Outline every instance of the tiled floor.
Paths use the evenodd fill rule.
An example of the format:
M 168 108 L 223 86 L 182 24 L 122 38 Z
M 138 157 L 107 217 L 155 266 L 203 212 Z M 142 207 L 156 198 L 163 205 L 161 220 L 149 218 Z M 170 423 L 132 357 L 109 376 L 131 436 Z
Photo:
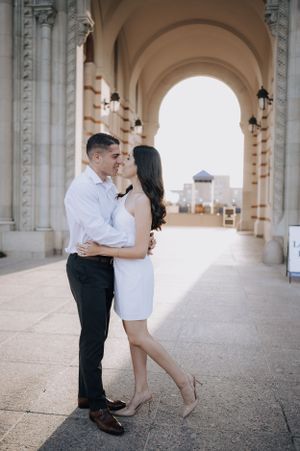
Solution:
M 122 437 L 114 437 L 98 431 L 88 419 L 87 412 L 76 409 L 77 380 L 77 363 L 79 324 L 74 302 L 68 288 L 65 272 L 65 259 L 54 257 L 39 261 L 18 261 L 7 258 L 0 261 L 0 450 L 18 451 L 25 450 L 144 450 L 218 450 L 226 451 L 300 450 L 300 282 L 287 283 L 284 266 L 267 267 L 261 263 L 262 240 L 227 229 L 183 228 L 169 227 L 157 235 L 158 244 L 153 257 L 156 283 L 154 312 L 149 321 L 150 330 L 172 354 L 184 368 L 194 373 L 204 383 L 199 388 L 199 403 L 193 414 L 183 421 L 180 415 L 181 398 L 175 385 L 154 362 L 149 361 L 149 380 L 154 396 L 150 413 L 145 407 L 134 418 L 123 419 L 126 432 Z M 133 382 L 128 344 L 120 321 L 113 313 L 103 366 L 106 391 L 109 395 L 128 399 L 132 391 Z

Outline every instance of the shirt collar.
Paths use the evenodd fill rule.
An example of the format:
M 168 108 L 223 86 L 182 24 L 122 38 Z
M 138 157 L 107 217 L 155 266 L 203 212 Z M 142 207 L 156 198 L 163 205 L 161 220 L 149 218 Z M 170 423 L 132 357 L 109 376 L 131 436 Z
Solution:
M 103 187 L 107 190 L 109 190 L 111 187 L 113 183 L 111 179 L 111 177 L 106 177 L 108 178 L 104 181 L 102 180 L 90 166 L 87 166 L 85 170 L 85 175 L 95 184 L 102 184 Z

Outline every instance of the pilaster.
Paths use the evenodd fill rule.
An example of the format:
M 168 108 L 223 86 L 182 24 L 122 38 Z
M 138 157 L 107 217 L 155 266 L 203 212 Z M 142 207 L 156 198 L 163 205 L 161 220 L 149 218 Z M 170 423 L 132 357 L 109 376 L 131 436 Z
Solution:
M 0 105 L 0 195 L 0 227 L 12 223 L 12 167 L 13 154 L 12 133 L 12 102 L 13 98 L 12 93 L 12 74 L 13 70 L 12 49 L 13 23 L 13 13 L 12 2 L 0 1 L 0 96 L 1 100 Z
M 51 69 L 52 63 L 51 52 L 52 38 L 51 34 L 56 15 L 53 0 L 44 1 L 40 0 L 35 0 L 33 7 L 33 13 L 37 20 L 38 26 L 37 34 L 39 38 L 38 43 L 37 91 L 36 106 L 36 123 L 37 127 L 36 132 L 36 142 L 37 194 L 37 224 L 36 229 L 40 231 L 44 230 L 46 231 L 51 229 L 50 218 L 50 170 L 51 120 Z
M 283 257 L 282 238 L 287 232 L 284 222 L 286 191 L 286 185 L 287 181 L 285 172 L 286 156 L 287 107 L 288 71 L 288 54 L 289 32 L 289 0 L 267 0 L 265 12 L 265 19 L 274 38 L 274 66 L 275 70 L 274 77 L 274 99 L 273 108 L 274 116 L 272 156 L 272 188 L 271 211 L 272 215 L 271 222 L 271 233 L 273 237 L 266 245 L 264 252 L 263 260 L 270 265 L 273 261 L 276 265 Z

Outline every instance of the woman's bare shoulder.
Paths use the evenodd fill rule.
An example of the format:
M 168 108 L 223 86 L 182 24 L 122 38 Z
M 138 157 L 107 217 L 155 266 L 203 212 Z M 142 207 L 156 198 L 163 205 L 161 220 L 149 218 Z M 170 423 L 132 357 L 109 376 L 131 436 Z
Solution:
M 135 196 L 134 201 L 136 206 L 140 208 L 141 207 L 149 207 L 150 205 L 150 201 L 146 194 L 144 193 L 136 193 Z

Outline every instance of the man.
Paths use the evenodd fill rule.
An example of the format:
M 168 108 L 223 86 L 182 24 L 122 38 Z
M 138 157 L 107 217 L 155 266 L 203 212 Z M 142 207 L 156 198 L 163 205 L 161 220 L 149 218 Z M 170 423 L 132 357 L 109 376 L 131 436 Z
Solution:
M 116 189 L 109 176 L 115 176 L 122 161 L 118 140 L 107 134 L 99 133 L 89 137 L 86 150 L 89 161 L 89 165 L 83 173 L 74 179 L 65 196 L 65 204 L 70 233 L 70 240 L 66 251 L 70 254 L 67 263 L 67 273 L 71 290 L 77 305 L 81 328 L 79 347 L 79 379 L 78 408 L 90 408 L 89 418 L 103 431 L 115 435 L 121 435 L 124 431 L 122 426 L 110 412 L 125 407 L 125 403 L 121 401 L 113 401 L 106 398 L 102 382 L 102 372 L 101 361 L 103 357 L 105 339 L 107 338 L 111 305 L 113 296 L 113 271 L 112 258 L 100 256 L 90 257 L 82 257 L 77 254 L 76 244 L 91 240 L 112 247 L 132 246 L 134 243 L 128 241 L 126 234 L 120 233 L 111 226 L 111 216 L 116 204 Z

